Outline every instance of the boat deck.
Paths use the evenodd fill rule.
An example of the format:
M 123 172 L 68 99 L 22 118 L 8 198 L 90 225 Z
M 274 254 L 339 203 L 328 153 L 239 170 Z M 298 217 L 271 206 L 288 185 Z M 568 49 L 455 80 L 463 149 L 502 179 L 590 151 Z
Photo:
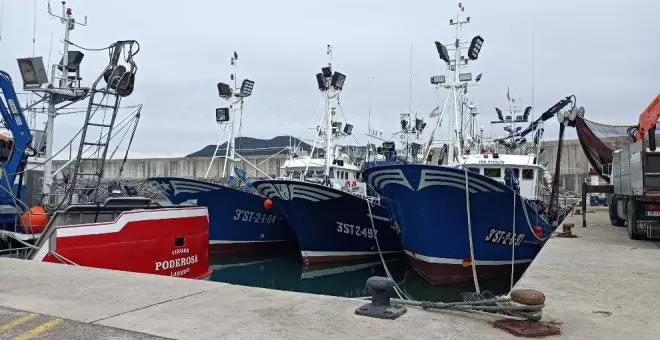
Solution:
M 98 331 L 99 339 L 111 337 L 109 327 L 139 333 L 120 333 L 125 338 L 148 338 L 146 334 L 169 338 L 192 339 L 347 339 L 509 339 L 515 337 L 490 325 L 487 319 L 442 312 L 428 312 L 412 308 L 397 320 L 380 320 L 355 315 L 354 310 L 365 302 L 344 298 L 278 291 L 219 283 L 25 261 L 0 258 L 0 306 L 13 310 L 0 309 L 0 337 L 13 336 L 11 322 L 22 316 L 25 311 L 44 315 L 42 323 L 57 317 L 66 321 L 45 330 L 40 336 L 56 336 L 62 327 L 81 327 L 75 332 L 66 334 L 67 339 L 88 338 L 91 331 Z M 628 240 L 625 229 L 609 227 L 606 209 L 596 207 L 587 217 L 591 222 L 587 228 L 574 228 L 577 238 L 554 238 L 548 243 L 517 285 L 518 288 L 535 288 L 547 294 L 544 321 L 559 322 L 563 334 L 552 338 L 581 339 L 604 339 L 633 338 L 637 340 L 660 338 L 660 321 L 653 312 L 660 303 L 660 253 L 657 242 Z M 580 216 L 570 216 L 566 222 L 579 222 Z

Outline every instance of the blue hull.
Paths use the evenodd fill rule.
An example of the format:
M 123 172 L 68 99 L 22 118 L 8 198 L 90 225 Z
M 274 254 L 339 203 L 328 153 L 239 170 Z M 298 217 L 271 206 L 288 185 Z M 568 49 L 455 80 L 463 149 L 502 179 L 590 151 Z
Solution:
M 546 236 L 550 231 L 545 219 L 540 217 L 527 200 L 515 194 L 515 235 L 513 231 L 514 222 L 514 191 L 502 183 L 481 175 L 468 171 L 470 217 L 474 252 L 474 259 L 470 252 L 465 184 L 465 171 L 461 168 L 442 166 L 411 164 L 401 164 L 369 167 L 363 170 L 363 176 L 367 182 L 383 199 L 402 231 L 402 244 L 405 252 L 411 258 L 413 267 L 419 274 L 432 284 L 444 284 L 471 281 L 473 277 L 471 263 L 475 262 L 478 279 L 511 276 L 512 246 L 515 242 L 516 277 L 520 275 L 541 249 L 543 242 L 539 241 L 532 228 L 540 226 Z
M 151 187 L 158 190 L 173 204 L 179 204 L 192 199 L 197 200 L 197 205 L 207 207 L 209 215 L 210 232 L 209 230 L 210 245 L 209 249 L 212 254 L 251 254 L 259 252 L 271 253 L 289 250 L 295 246 L 295 237 L 287 221 L 273 209 L 265 209 L 264 204 L 265 198 L 256 194 L 208 182 L 188 179 L 170 177 L 148 178 Z
M 348 193 L 315 183 L 287 180 L 262 180 L 254 182 L 254 187 L 263 195 L 273 200 L 275 208 L 284 214 L 297 237 L 304 263 L 308 265 L 356 260 L 378 256 L 378 244 L 383 254 L 401 253 L 401 247 L 398 229 L 392 222 L 386 207 L 371 202 L 371 209 L 375 231 L 373 230 L 366 200 Z

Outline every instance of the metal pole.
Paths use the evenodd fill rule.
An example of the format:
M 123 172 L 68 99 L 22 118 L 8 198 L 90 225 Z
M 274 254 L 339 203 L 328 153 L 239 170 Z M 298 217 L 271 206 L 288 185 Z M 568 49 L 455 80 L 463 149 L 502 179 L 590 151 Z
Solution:
M 52 179 L 51 175 L 52 169 L 52 163 L 51 156 L 52 158 L 53 140 L 54 120 L 56 116 L 55 108 L 54 103 L 52 99 L 52 93 L 49 98 L 48 117 L 46 128 L 46 146 L 45 155 L 46 161 L 44 164 L 44 170 L 42 186 L 42 191 L 44 195 L 50 194 L 51 192 Z

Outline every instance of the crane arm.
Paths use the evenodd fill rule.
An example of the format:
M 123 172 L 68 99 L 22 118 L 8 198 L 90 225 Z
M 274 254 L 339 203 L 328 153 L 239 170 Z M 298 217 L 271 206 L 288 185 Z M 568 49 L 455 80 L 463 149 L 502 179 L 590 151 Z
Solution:
M 655 128 L 657 123 L 660 118 L 660 93 L 655 98 L 649 105 L 642 113 L 639 118 L 639 123 L 638 128 L 635 134 L 635 141 L 639 141 L 643 138 L 645 133 Z
M 30 147 L 32 140 L 32 135 L 15 92 L 10 75 L 4 71 L 0 71 L 0 89 L 2 92 L 2 97 L 0 100 L 0 111 L 5 127 L 12 132 L 13 145 L 8 157 L 2 166 L 6 174 L 0 178 L 0 185 L 8 189 L 10 189 L 16 177 L 17 173 L 21 172 L 26 165 L 28 156 L 26 152 Z M 0 197 L 7 197 L 4 191 L 0 193 Z

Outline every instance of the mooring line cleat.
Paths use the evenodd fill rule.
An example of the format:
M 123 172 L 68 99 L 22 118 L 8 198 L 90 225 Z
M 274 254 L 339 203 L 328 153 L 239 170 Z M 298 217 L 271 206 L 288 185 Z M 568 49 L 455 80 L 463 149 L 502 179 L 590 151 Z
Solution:
M 372 291 L 372 300 L 370 304 L 363 305 L 355 310 L 355 314 L 366 316 L 385 319 L 395 319 L 404 314 L 407 310 L 404 306 L 391 305 L 389 294 L 394 285 L 394 281 L 387 277 L 383 277 L 373 276 L 368 279 L 366 283 L 367 287 Z

